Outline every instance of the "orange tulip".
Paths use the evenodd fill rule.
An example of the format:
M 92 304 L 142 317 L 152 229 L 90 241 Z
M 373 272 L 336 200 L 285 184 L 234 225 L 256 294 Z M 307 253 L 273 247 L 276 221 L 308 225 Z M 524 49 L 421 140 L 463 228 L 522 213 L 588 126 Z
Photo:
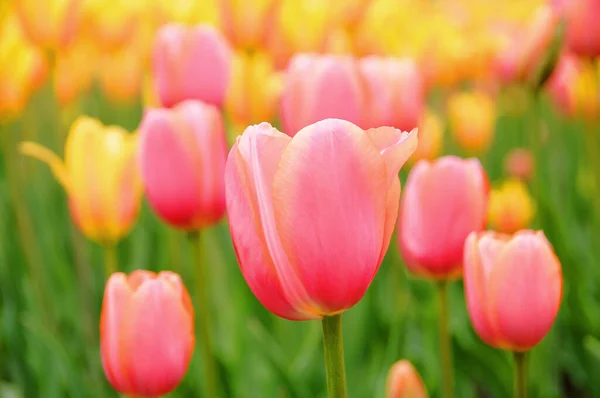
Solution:
M 233 46 L 244 49 L 257 49 L 264 48 L 269 29 L 273 29 L 273 21 L 276 15 L 278 4 L 282 0 L 219 0 L 223 30 L 228 40 Z
M 83 12 L 84 22 L 83 29 L 86 29 L 89 36 L 94 38 L 94 42 L 101 48 L 109 52 L 119 48 L 129 41 L 134 35 L 143 17 L 148 17 L 141 14 L 145 3 L 138 0 L 85 0 Z
M 409 163 L 413 164 L 422 159 L 431 160 L 439 156 L 442 149 L 444 137 L 444 126 L 443 122 L 438 115 L 434 113 L 430 110 L 426 110 L 420 119 L 418 130 L 419 132 L 419 144 L 413 156 L 409 159 Z
M 250 54 L 242 52 L 237 52 L 233 63 L 232 73 L 226 105 L 227 110 L 235 126 L 244 126 L 272 120 L 281 95 L 283 84 L 283 75 L 275 70 L 271 59 L 268 54 L 256 51 Z M 236 135 L 242 132 L 236 129 Z
M 152 66 L 153 78 L 161 104 L 170 107 L 187 99 L 196 99 L 219 107 L 223 105 L 229 83 L 232 53 L 228 44 L 219 32 L 209 25 L 197 25 L 192 27 L 176 24 L 169 24 L 162 27 L 156 34 L 152 54 Z
M 365 131 L 346 120 L 327 119 L 305 127 L 292 137 L 278 131 L 267 123 L 249 127 L 236 141 L 227 160 L 225 181 L 229 225 L 240 268 L 250 288 L 262 304 L 277 316 L 293 320 L 321 319 L 325 316 L 338 314 L 352 307 L 362 298 L 373 279 L 388 248 L 396 220 L 400 193 L 399 170 L 417 146 L 417 130 L 409 133 L 386 127 Z
M 481 153 L 488 150 L 493 140 L 494 136 L 496 120 L 496 112 L 494 100 L 488 95 L 482 92 L 475 91 L 471 92 L 454 93 L 448 100 L 448 117 L 453 137 L 462 149 L 471 154 Z
M 386 387 L 386 398 L 428 398 L 428 393 L 420 376 L 412 364 L 407 360 L 400 360 L 393 365 L 388 373 Z
M 175 389 L 185 374 L 192 356 L 195 344 L 194 329 L 194 312 L 189 295 L 179 276 L 166 270 L 158 274 L 143 270 L 136 270 L 128 276 L 122 273 L 115 273 L 109 278 L 105 289 L 100 322 L 100 344 L 102 363 L 106 377 L 110 383 L 118 392 L 132 396 L 155 397 L 164 395 Z
M 75 223 L 88 238 L 102 245 L 112 245 L 128 233 L 135 221 L 139 210 L 141 195 L 141 187 L 135 163 L 137 137 L 128 133 L 119 126 L 104 126 L 97 120 L 82 115 L 72 124 L 65 147 L 65 161 L 47 149 L 35 143 L 26 142 L 21 145 L 21 151 L 48 164 L 57 179 L 67 192 L 71 214 Z
M 521 229 L 529 227 L 533 219 L 535 212 L 535 205 L 528 191 L 526 186 L 521 180 L 515 179 L 506 180 L 499 188 L 491 190 L 489 201 L 488 210 L 488 217 L 490 225 L 500 232 L 509 233 L 513 233 Z
M 425 99 L 424 85 L 423 78 L 415 62 L 410 59 L 371 56 L 362 59 L 359 64 L 363 76 L 366 83 L 368 99 L 367 103 L 369 108 L 364 127 L 372 128 L 382 126 L 390 126 L 404 130 L 410 130 L 417 127 L 419 119 L 423 111 Z
M 223 217 L 225 209 L 225 188 L 223 179 L 227 154 L 227 147 L 223 123 L 221 115 L 216 107 L 194 100 L 186 100 L 170 109 L 163 108 L 146 110 L 140 128 L 140 165 L 144 186 L 150 205 L 160 218 L 175 227 L 191 231 L 215 224 Z
M 94 73 L 97 66 L 96 61 L 98 53 L 92 41 L 85 39 L 80 39 L 67 48 L 57 52 L 53 73 L 53 82 L 55 94 L 60 104 L 64 106 L 69 104 L 91 89 L 93 83 Z
M 515 351 L 527 351 L 540 342 L 549 331 L 558 313 L 562 295 L 562 281 L 561 266 L 548 241 L 542 232 L 523 230 L 512 236 L 491 232 L 473 233 L 466 239 L 464 256 L 465 272 L 465 293 L 468 311 L 474 328 L 480 338 L 493 347 Z
M 24 30 L 29 39 L 38 46 L 52 49 L 63 48 L 71 44 L 75 38 L 79 25 L 81 17 L 82 0 L 14 0 L 13 3 Z
M 106 54 L 102 57 L 99 70 L 99 79 L 104 93 L 109 100 L 119 103 L 131 103 L 140 97 L 141 93 L 143 71 L 145 59 L 131 46 L 127 46 L 122 49 Z
M 486 175 L 479 161 L 475 159 L 464 160 L 453 156 L 446 156 L 430 162 L 423 160 L 418 162 L 411 171 L 405 186 L 400 208 L 398 231 L 398 243 L 409 270 L 420 276 L 436 278 L 450 278 L 462 275 L 462 265 L 464 242 L 469 233 L 482 230 L 485 226 L 488 186 Z
M 361 126 L 365 123 L 366 115 L 366 92 L 356 60 L 349 56 L 306 54 L 297 54 L 291 61 L 286 75 L 281 104 L 281 115 L 284 132 L 291 136 L 295 135 L 300 129 L 318 121 L 330 118 L 337 118 L 349 121 Z

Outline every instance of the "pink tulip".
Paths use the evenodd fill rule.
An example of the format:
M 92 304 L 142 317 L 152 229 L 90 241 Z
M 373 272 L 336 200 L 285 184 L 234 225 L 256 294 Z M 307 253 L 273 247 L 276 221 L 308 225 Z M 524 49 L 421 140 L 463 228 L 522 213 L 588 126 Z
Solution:
M 152 52 L 152 71 L 160 103 L 164 106 L 170 107 L 186 99 L 197 99 L 221 107 L 223 104 L 228 86 L 231 64 L 232 52 L 228 44 L 221 34 L 211 26 L 202 24 L 192 27 L 176 24 L 166 24 L 156 34 Z
M 560 59 L 547 84 L 547 88 L 551 98 L 554 103 L 563 114 L 570 116 L 576 115 L 576 108 L 575 99 L 573 93 L 579 71 L 577 59 L 574 55 L 563 54 Z
M 476 333 L 489 345 L 507 350 L 518 351 L 528 350 L 540 342 L 549 331 L 558 313 L 562 295 L 562 283 L 561 266 L 548 241 L 541 231 L 522 230 L 511 236 L 493 232 L 473 233 L 466 240 L 464 261 L 465 267 L 465 294 L 469 314 Z
M 285 133 L 293 136 L 304 127 L 321 120 L 328 118 L 337 118 L 349 121 L 360 126 L 363 124 L 366 103 L 364 86 L 362 82 L 356 60 L 349 56 L 306 54 L 299 54 L 293 57 L 288 68 L 281 103 L 281 116 Z
M 150 271 L 138 270 L 127 276 L 122 273 L 115 273 L 109 279 L 105 288 L 100 325 L 102 364 L 108 381 L 118 392 L 132 396 L 147 397 L 157 397 L 167 394 L 175 388 L 186 373 L 195 346 L 194 327 L 194 313 L 189 295 L 179 276 L 171 272 L 162 272 L 157 275 Z
M 367 119 L 364 127 L 392 126 L 404 130 L 410 130 L 416 127 L 423 112 L 425 96 L 423 79 L 415 62 L 409 59 L 371 56 L 361 60 L 359 64 L 366 83 L 369 101 L 368 106 L 369 110 Z
M 187 230 L 195 230 L 218 222 L 223 216 L 225 209 L 225 199 L 224 174 L 227 151 L 226 141 L 222 118 L 217 108 L 199 101 L 187 100 L 170 109 L 149 109 L 144 116 L 140 128 L 140 163 L 142 178 L 146 193 L 151 206 L 161 219 L 173 226 Z
M 575 54 L 586 57 L 591 57 L 600 56 L 600 24 L 597 22 L 600 15 L 600 1 L 596 0 L 554 0 L 554 4 L 557 10 L 565 16 L 567 20 L 567 27 L 566 40 L 568 49 Z
M 265 307 L 278 316 L 293 320 L 319 319 L 324 316 L 338 314 L 353 306 L 361 299 L 376 273 L 389 244 L 397 215 L 400 192 L 398 171 L 417 146 L 417 130 L 408 133 L 388 127 L 364 131 L 350 122 L 337 119 L 327 119 L 303 128 L 292 138 L 278 131 L 267 123 L 248 127 L 237 140 L 229 155 L 226 171 L 227 208 L 231 233 L 240 268 L 250 288 Z
M 420 276 L 436 278 L 451 278 L 462 275 L 463 243 L 470 232 L 483 230 L 485 224 L 487 199 L 489 188 L 485 172 L 477 159 L 462 159 L 452 156 L 444 156 L 432 162 L 422 160 L 416 164 L 409 175 L 400 207 L 398 234 L 399 246 L 410 271 Z

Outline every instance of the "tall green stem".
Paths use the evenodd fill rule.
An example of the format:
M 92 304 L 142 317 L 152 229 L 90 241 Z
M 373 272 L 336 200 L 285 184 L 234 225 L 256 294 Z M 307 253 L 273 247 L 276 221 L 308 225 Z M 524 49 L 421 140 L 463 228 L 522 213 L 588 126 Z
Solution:
M 209 311 L 208 295 L 207 266 L 206 262 L 203 257 L 202 244 L 202 237 L 200 232 L 192 232 L 189 236 L 194 252 L 194 268 L 196 272 L 195 279 L 196 285 L 197 315 L 198 323 L 197 327 L 200 335 L 200 341 L 202 346 L 204 365 L 204 376 L 205 380 L 204 385 L 205 393 L 204 397 L 217 397 L 216 376 L 216 368 L 215 359 L 212 350 L 211 319 Z
M 104 246 L 104 262 L 106 278 L 108 279 L 112 274 L 118 271 L 118 266 L 117 249 L 116 244 L 112 244 Z
M 328 398 L 347 398 L 347 394 L 342 332 L 342 321 L 341 314 L 322 318 L 322 325 L 327 384 Z
M 439 317 L 439 334 L 441 361 L 443 377 L 443 398 L 453 398 L 453 376 L 452 357 L 451 336 L 449 332 L 448 322 L 449 316 L 448 293 L 448 289 L 449 281 L 443 280 L 438 283 L 438 291 L 440 300 Z
M 526 375 L 526 352 L 514 352 L 514 360 L 515 364 L 514 371 L 514 398 L 527 398 Z

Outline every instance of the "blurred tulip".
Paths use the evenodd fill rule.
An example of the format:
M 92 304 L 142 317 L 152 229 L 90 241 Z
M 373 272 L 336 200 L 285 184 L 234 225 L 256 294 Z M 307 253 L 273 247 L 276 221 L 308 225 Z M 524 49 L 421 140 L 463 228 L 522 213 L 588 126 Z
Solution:
M 500 187 L 491 191 L 489 199 L 488 210 L 488 219 L 491 226 L 499 232 L 508 233 L 513 233 L 521 229 L 529 227 L 533 219 L 535 212 L 535 205 L 527 189 L 527 186 L 521 180 L 515 179 L 510 179 L 503 182 Z
M 104 126 L 97 120 L 81 115 L 72 125 L 65 146 L 65 162 L 49 150 L 33 142 L 21 143 L 21 151 L 25 154 L 36 158 L 48 164 L 57 180 L 65 189 L 69 198 L 69 205 L 74 222 L 88 238 L 102 245 L 112 245 L 126 235 L 134 224 L 139 210 L 141 195 L 141 187 L 135 163 L 137 136 L 129 133 L 117 126 Z
M 75 38 L 81 17 L 82 0 L 12 0 L 24 31 L 30 40 L 37 45 L 44 48 L 54 49 L 67 47 Z
M 540 68 L 545 56 L 550 49 L 555 31 L 559 20 L 558 15 L 549 5 L 542 5 L 537 9 L 529 23 L 523 27 L 501 27 L 500 33 L 505 41 L 498 51 L 496 62 L 497 73 L 501 80 L 507 83 L 513 81 L 525 81 Z
M 264 48 L 269 29 L 273 29 L 273 19 L 275 18 L 278 5 L 282 0 L 219 0 L 223 30 L 226 37 L 233 46 L 244 49 L 255 49 Z
M 407 133 L 388 127 L 364 131 L 352 123 L 337 119 L 327 119 L 304 128 L 291 138 L 265 123 L 250 127 L 238 138 L 229 155 L 226 171 L 227 206 L 231 233 L 240 268 L 251 290 L 266 308 L 282 318 L 293 320 L 320 319 L 325 316 L 338 314 L 354 306 L 363 296 L 374 277 L 389 245 L 397 214 L 400 193 L 399 170 L 417 146 L 417 131 Z
M 368 99 L 367 104 L 369 108 L 364 127 L 392 126 L 404 130 L 410 130 L 416 127 L 423 111 L 425 96 L 422 77 L 415 62 L 409 59 L 371 56 L 360 60 L 359 65 L 366 82 Z
M 418 130 L 419 130 L 419 144 L 413 156 L 412 155 L 408 162 L 413 164 L 422 159 L 431 160 L 439 156 L 442 149 L 444 137 L 444 125 L 439 116 L 430 110 L 426 110 L 420 119 Z
M 405 261 L 410 271 L 419 276 L 444 279 L 462 276 L 462 265 L 464 241 L 470 232 L 483 230 L 486 220 L 488 186 L 487 177 L 478 159 L 462 159 L 452 156 L 445 156 L 432 162 L 423 160 L 418 162 L 411 171 L 405 186 L 400 208 L 398 232 L 398 243 Z
M 227 148 L 223 123 L 220 113 L 216 107 L 194 100 L 187 100 L 170 109 L 147 109 L 140 127 L 140 166 L 146 194 L 152 208 L 162 220 L 175 227 L 191 231 L 199 229 L 216 223 L 223 217 L 225 209 L 225 197 L 224 176 Z
M 268 54 L 259 52 L 249 54 L 244 52 L 237 52 L 233 62 L 232 73 L 226 105 L 227 110 L 235 126 L 246 126 L 266 121 L 272 120 L 282 92 L 283 78 L 282 74 L 274 70 L 273 64 Z M 242 133 L 236 129 L 235 134 Z
M 600 1 L 596 0 L 554 0 L 553 2 L 557 10 L 567 18 L 567 27 L 566 40 L 568 49 L 575 54 L 586 57 L 593 57 L 600 56 L 600 24 L 598 24 L 598 18 L 600 14 Z
M 206 23 L 215 26 L 219 26 L 219 2 L 222 0 L 204 0 L 200 1 L 180 0 L 154 0 L 159 16 L 159 20 L 161 25 L 168 22 L 174 22 L 189 25 L 193 25 L 201 23 Z
M 232 52 L 228 44 L 218 31 L 208 25 L 198 25 L 194 27 L 188 27 L 176 24 L 169 24 L 162 27 L 157 33 L 153 47 L 152 62 L 152 69 L 160 102 L 165 106 L 170 107 L 186 99 L 197 99 L 221 107 L 224 102 L 229 82 Z
M 100 347 L 102 363 L 106 377 L 116 391 L 132 396 L 155 397 L 162 396 L 175 389 L 185 375 L 193 353 L 195 344 L 194 329 L 194 312 L 188 292 L 177 274 L 167 271 L 161 272 L 157 275 L 150 271 L 136 270 L 128 276 L 122 273 L 115 273 L 109 278 L 105 289 L 100 322 Z
M 591 120 L 599 116 L 600 110 L 600 83 L 596 76 L 600 76 L 599 72 L 594 69 L 598 66 L 593 62 L 588 62 L 576 58 L 570 55 L 563 55 L 555 71 L 549 80 L 547 88 L 553 101 L 559 110 L 568 117 L 581 116 Z
M 534 173 L 535 160 L 530 150 L 525 148 L 515 148 L 506 154 L 504 161 L 504 168 L 505 172 L 508 176 L 518 178 L 526 181 L 531 179 Z
M 80 39 L 66 49 L 57 52 L 55 62 L 53 73 L 53 82 L 55 94 L 61 106 L 69 105 L 82 95 L 91 89 L 93 81 L 95 69 L 97 65 L 98 52 L 94 45 L 94 43 L 87 39 Z
M 496 118 L 495 102 L 489 95 L 479 91 L 455 93 L 449 98 L 447 108 L 449 122 L 453 136 L 456 141 L 463 150 L 469 153 L 482 153 L 488 150 L 494 138 Z
M 329 118 L 337 118 L 349 121 L 360 126 L 366 122 L 366 92 L 356 60 L 349 56 L 306 54 L 297 54 L 291 61 L 286 75 L 281 103 L 281 115 L 284 132 L 292 137 L 304 127 L 321 120 Z
M 393 365 L 388 373 L 386 385 L 386 398 L 428 398 L 428 393 L 420 376 L 412 364 L 407 360 L 400 360 Z
M 94 38 L 94 42 L 101 48 L 109 52 L 117 49 L 123 46 L 132 38 L 142 19 L 142 10 L 147 6 L 145 0 L 84 0 L 84 7 L 83 11 L 84 23 L 83 29 L 86 29 L 88 34 Z
M 43 84 L 48 72 L 48 64 L 41 50 L 29 43 L 22 33 L 16 14 L 10 13 L 0 20 L 0 121 L 5 118 L 10 118 L 18 116 L 26 106 L 32 92 Z
M 116 51 L 105 55 L 101 60 L 99 70 L 98 68 L 99 79 L 104 93 L 109 100 L 119 103 L 131 103 L 140 97 L 143 76 L 144 60 L 131 46 L 127 46 L 122 49 Z
M 562 283 L 561 266 L 548 241 L 542 232 L 523 230 L 512 236 L 500 234 L 494 232 L 472 233 L 465 242 L 465 293 L 468 311 L 474 328 L 480 338 L 493 347 L 515 351 L 525 351 L 531 349 L 543 339 L 550 329 L 558 312 L 562 295 Z

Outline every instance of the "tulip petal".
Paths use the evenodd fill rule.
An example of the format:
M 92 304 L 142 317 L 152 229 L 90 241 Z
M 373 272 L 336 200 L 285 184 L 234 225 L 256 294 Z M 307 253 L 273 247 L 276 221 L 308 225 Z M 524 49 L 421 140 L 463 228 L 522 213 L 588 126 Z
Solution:
M 131 303 L 122 331 L 124 335 L 121 348 L 126 359 L 127 369 L 133 388 L 137 395 L 148 396 L 161 396 L 166 394 L 176 387 L 185 374 L 192 355 L 195 343 L 193 321 L 182 303 L 180 295 L 164 280 L 159 278 L 145 281 L 134 294 Z
M 127 315 L 126 311 L 132 296 L 132 292 L 129 286 L 126 275 L 122 273 L 114 273 L 109 279 L 106 285 L 103 301 L 102 310 L 100 321 L 101 349 L 102 364 L 107 378 L 111 385 L 117 390 L 122 393 L 129 393 L 133 390 L 125 368 L 120 347 L 120 342 L 122 338 L 122 324 Z
M 506 246 L 497 260 L 488 280 L 489 309 L 497 330 L 504 341 L 508 342 L 509 348 L 516 350 L 527 350 L 539 343 L 550 329 L 557 315 L 562 294 L 562 280 L 560 264 L 543 234 L 530 231 L 523 231 L 516 234 Z
M 314 124 L 299 131 L 283 153 L 273 184 L 273 206 L 277 228 L 283 244 L 310 297 L 318 298 L 318 305 L 326 314 L 338 312 L 350 307 L 360 300 L 370 283 L 379 265 L 379 259 L 383 243 L 386 205 L 387 183 L 383 158 L 361 129 L 349 122 L 336 119 L 329 119 Z
M 230 229 L 234 246 L 241 270 L 250 288 L 262 304 L 273 313 L 284 318 L 294 320 L 313 319 L 319 316 L 302 310 L 308 305 L 309 300 L 283 251 L 274 230 L 270 190 L 274 174 L 283 151 L 290 141 L 289 137 L 276 131 L 267 122 L 260 125 L 249 127 L 237 141 L 230 153 L 226 170 L 226 195 Z M 269 233 L 270 243 L 266 240 Z
M 403 165 L 414 152 L 418 145 L 418 129 L 414 129 L 409 133 L 390 127 L 380 127 L 367 130 L 367 134 L 375 146 L 380 152 L 386 163 L 386 168 L 389 180 L 398 179 L 398 174 Z

